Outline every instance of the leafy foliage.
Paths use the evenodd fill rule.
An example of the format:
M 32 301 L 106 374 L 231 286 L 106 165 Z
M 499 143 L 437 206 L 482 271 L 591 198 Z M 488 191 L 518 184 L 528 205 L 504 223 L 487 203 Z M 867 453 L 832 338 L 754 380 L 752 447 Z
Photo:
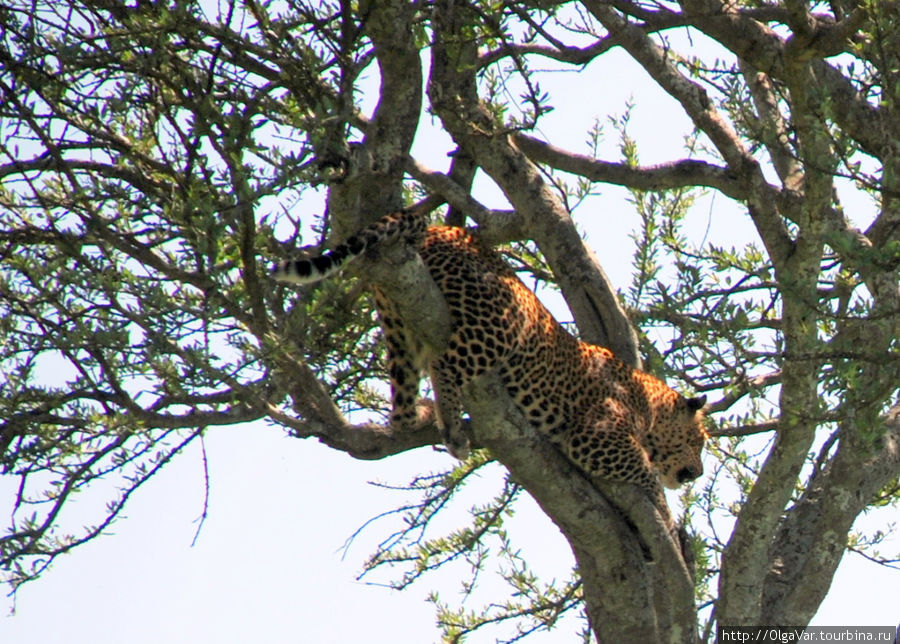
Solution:
M 113 11 L 74 4 L 42 5 L 32 16 L 25 5 L 4 8 L 2 100 L 2 268 L 0 294 L 3 340 L 0 350 L 3 473 L 19 479 L 11 526 L 2 541 L 2 562 L 14 586 L 39 574 L 57 555 L 101 532 L 118 515 L 130 494 L 208 427 L 263 418 L 265 406 L 283 400 L 266 359 L 269 310 L 297 333 L 297 343 L 309 342 L 320 374 L 329 373 L 335 398 L 349 404 L 365 390 L 359 386 L 376 373 L 372 315 L 360 315 L 349 296 L 317 298 L 307 307 L 285 312 L 286 293 L 263 288 L 258 252 L 276 252 L 269 216 L 257 217 L 257 204 L 274 213 L 294 205 L 317 175 L 309 166 L 310 150 L 307 137 L 288 139 L 281 133 L 298 119 L 297 104 L 264 80 L 276 72 L 249 52 L 267 52 L 260 30 L 240 34 L 231 30 L 241 22 L 234 7 L 215 24 L 206 22 L 200 6 Z M 61 512 L 70 497 L 97 479 L 115 477 L 121 492 L 102 509 L 97 524 L 77 533 L 58 533 Z
M 385 418 L 383 354 L 365 283 L 352 279 L 317 284 L 296 294 L 267 281 L 264 264 L 313 239 L 317 247 L 421 193 L 439 193 L 452 204 L 448 219 L 473 221 L 509 245 L 508 257 L 529 281 L 560 291 L 578 320 L 581 289 L 595 307 L 597 291 L 563 273 L 585 250 L 557 242 L 573 217 L 583 226 L 606 184 L 625 186 L 632 217 L 633 267 L 621 297 L 637 330 L 644 367 L 681 389 L 708 394 L 711 444 L 704 481 L 680 497 L 705 637 L 723 613 L 736 621 L 810 617 L 797 552 L 850 550 L 892 566 L 898 557 L 877 550 L 894 525 L 867 535 L 850 531 L 857 513 L 898 504 L 897 465 L 891 460 L 900 358 L 897 114 L 898 20 L 884 2 L 782 3 L 730 2 L 728 20 L 698 3 L 458 3 L 470 18 L 456 29 L 440 20 L 445 3 L 247 2 L 107 3 L 68 0 L 61 2 L 12 2 L 0 7 L 0 464 L 10 490 L 8 526 L 0 539 L 0 571 L 13 588 L 40 575 L 60 555 L 104 532 L 140 487 L 210 427 L 265 419 L 368 459 L 405 448 L 345 419 Z M 442 567 L 464 565 L 462 605 L 432 596 L 447 642 L 490 631 L 513 641 L 574 618 L 590 641 L 588 580 L 579 569 L 547 582 L 532 569 L 509 525 L 528 491 L 506 471 L 494 477 L 494 492 L 469 500 L 471 482 L 501 469 L 484 450 L 451 471 L 421 476 L 403 490 L 414 498 L 396 510 L 404 527 L 387 537 L 366 564 L 366 579 L 386 571 L 399 589 Z M 592 69 L 615 47 L 627 51 L 692 121 L 680 159 L 646 166 L 630 120 L 638 104 L 587 129 L 586 157 L 549 146 L 531 137 L 569 106 L 555 97 L 562 69 L 578 82 L 596 82 Z M 447 174 L 424 168 L 408 151 L 426 109 L 459 145 Z M 89 526 L 71 527 L 64 510 L 101 479 L 114 491 Z M 478 168 L 491 176 L 517 211 L 491 211 L 469 194 Z M 878 471 L 859 506 L 837 511 L 830 499 L 863 487 L 851 474 Z M 753 232 L 735 241 L 709 238 L 715 219 L 732 217 Z M 505 580 L 510 598 L 480 600 L 479 580 L 491 570 Z M 689 48 L 681 41 L 682 27 L 717 44 Z M 816 570 L 817 588 L 826 588 L 840 557 Z M 771 556 L 779 559 L 781 585 L 767 583 Z M 374 439 L 363 449 L 346 437 L 348 427 Z M 426 108 L 420 110 L 426 57 L 431 65 Z M 448 508 L 465 506 L 464 518 L 447 525 Z M 764 561 L 744 574 L 730 559 Z M 307 214 L 324 199 L 326 220 Z M 361 107 L 379 93 L 371 117 Z M 552 210 L 552 225 L 533 214 Z

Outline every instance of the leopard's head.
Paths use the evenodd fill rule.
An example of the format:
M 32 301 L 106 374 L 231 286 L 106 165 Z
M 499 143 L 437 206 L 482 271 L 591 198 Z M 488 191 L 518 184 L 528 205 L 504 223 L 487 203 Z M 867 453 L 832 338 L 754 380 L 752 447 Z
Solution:
M 678 395 L 663 409 L 658 411 L 653 428 L 644 439 L 644 445 L 654 469 L 658 472 L 662 484 L 669 488 L 675 488 L 702 475 L 703 469 L 701 453 L 708 435 L 704 427 L 704 420 L 703 408 L 706 402 L 706 396 L 689 398 Z

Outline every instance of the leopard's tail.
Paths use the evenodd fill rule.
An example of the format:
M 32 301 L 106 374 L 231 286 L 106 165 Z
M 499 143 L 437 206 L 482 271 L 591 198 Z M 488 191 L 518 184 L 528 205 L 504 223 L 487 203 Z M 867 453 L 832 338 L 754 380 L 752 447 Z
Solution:
M 271 271 L 272 277 L 279 281 L 303 284 L 319 281 L 335 273 L 368 249 L 382 243 L 403 239 L 412 243 L 420 243 L 427 226 L 426 218 L 420 208 L 396 212 L 388 215 L 361 231 L 333 249 L 315 257 L 283 261 L 276 264 Z

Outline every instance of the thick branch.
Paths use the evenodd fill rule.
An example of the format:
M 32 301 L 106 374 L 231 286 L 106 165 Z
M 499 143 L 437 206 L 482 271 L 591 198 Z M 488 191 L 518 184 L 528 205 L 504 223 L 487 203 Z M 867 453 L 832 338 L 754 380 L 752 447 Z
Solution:
M 551 444 L 538 436 L 511 402 L 498 378 L 491 374 L 478 378 L 469 388 L 466 405 L 472 416 L 474 440 L 488 449 L 525 487 L 566 536 L 572 546 L 584 585 L 584 596 L 592 628 L 600 642 L 692 642 L 696 641 L 692 583 L 679 549 L 650 499 L 635 486 L 599 480 L 590 481 Z
M 645 190 L 661 190 L 692 186 L 706 186 L 716 188 L 724 194 L 738 200 L 746 198 L 746 189 L 729 169 L 698 160 L 686 159 L 652 166 L 636 167 L 621 163 L 601 161 L 588 156 L 570 152 L 522 133 L 517 133 L 514 139 L 518 147 L 533 161 L 546 164 L 563 171 L 579 175 L 596 182 L 605 182 Z
M 398 430 L 390 426 L 371 423 L 356 425 L 349 423 L 329 395 L 328 391 L 305 362 L 294 357 L 298 350 L 286 347 L 280 338 L 271 336 L 271 345 L 277 349 L 273 354 L 282 386 L 286 386 L 300 418 L 287 413 L 265 400 L 257 401 L 272 420 L 290 429 L 293 435 L 299 438 L 315 437 L 328 446 L 347 453 L 355 458 L 369 460 L 382 458 L 426 445 L 440 444 L 439 432 L 433 422 L 423 423 L 413 428 Z
M 399 245 L 381 248 L 376 262 L 362 262 L 361 267 L 378 286 L 391 302 L 400 318 L 413 329 L 419 339 L 438 356 L 445 350 L 451 334 L 451 319 L 445 299 L 434 282 L 421 258 L 414 249 Z
M 781 112 L 771 79 L 765 74 L 756 70 L 746 61 L 740 60 L 739 64 L 751 95 L 758 115 L 759 131 L 757 135 L 766 147 L 775 169 L 783 185 L 790 191 L 799 191 L 802 187 L 802 168 L 796 158 L 796 154 L 791 150 L 789 124 Z M 757 119 L 746 119 L 752 123 Z
M 488 209 L 447 175 L 428 168 L 411 157 L 407 165 L 407 170 L 411 176 L 442 197 L 455 209 L 477 222 L 480 237 L 487 243 L 492 245 L 515 240 L 527 239 L 525 221 L 517 211 Z
M 683 0 L 682 4 L 692 16 L 692 24 L 731 51 L 740 59 L 748 62 L 758 70 L 777 80 L 785 80 L 786 63 L 785 43 L 774 30 L 753 18 L 753 14 L 744 14 L 720 0 Z M 829 103 L 841 128 L 855 140 L 870 155 L 883 160 L 890 155 L 892 142 L 884 134 L 890 127 L 889 119 L 857 92 L 850 81 L 837 69 L 819 58 L 812 62 L 813 79 L 820 84 L 818 89 L 822 96 L 830 96 Z M 824 53 L 814 47 L 803 55 L 817 57 Z M 843 27 L 854 26 L 861 17 L 857 15 Z
M 371 423 L 356 425 L 347 424 L 337 425 L 322 425 L 317 423 L 298 421 L 292 417 L 271 412 L 270 416 L 276 421 L 291 428 L 293 435 L 299 438 L 316 437 L 324 444 L 334 449 L 345 452 L 354 458 L 364 460 L 378 460 L 424 446 L 442 444 L 437 427 L 433 423 L 412 429 L 397 430 L 390 426 Z
M 379 100 L 365 130 L 364 141 L 356 149 L 357 154 L 351 159 L 350 180 L 332 186 L 328 196 L 329 212 L 339 215 L 333 220 L 339 242 L 385 214 L 403 207 L 401 184 L 407 159 L 420 117 L 423 75 L 412 22 L 418 9 L 416 4 L 397 0 L 370 3 L 363 25 L 366 33 L 373 41 L 380 74 Z
M 512 57 L 528 55 L 537 55 L 575 65 L 586 65 L 597 57 L 616 45 L 610 38 L 603 38 L 593 44 L 582 48 L 578 47 L 567 46 L 563 43 L 555 42 L 553 46 L 530 43 L 526 44 L 507 44 L 479 56 L 479 66 L 484 67 L 493 64 L 506 57 Z
M 762 623 L 775 625 L 806 624 L 813 617 L 830 586 L 847 544 L 847 536 L 855 519 L 883 487 L 900 475 L 900 406 L 894 406 L 884 418 L 883 434 L 877 438 L 856 436 L 849 427 L 842 428 L 838 451 L 828 465 L 814 475 L 802 497 L 788 513 L 772 546 L 772 566 L 766 578 L 763 599 Z

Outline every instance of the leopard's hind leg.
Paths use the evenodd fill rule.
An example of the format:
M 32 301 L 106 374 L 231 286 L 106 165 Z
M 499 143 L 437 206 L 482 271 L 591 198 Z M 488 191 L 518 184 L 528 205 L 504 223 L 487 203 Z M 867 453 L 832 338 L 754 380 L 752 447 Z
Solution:
M 461 460 L 466 459 L 470 451 L 470 440 L 463 430 L 462 421 L 461 382 L 454 370 L 448 369 L 443 358 L 434 362 L 430 370 L 430 375 L 436 402 L 437 420 L 443 441 L 452 455 Z
M 419 361 L 415 339 L 396 314 L 390 303 L 380 290 L 374 289 L 376 306 L 381 322 L 384 340 L 387 350 L 387 359 L 391 388 L 391 398 L 392 406 L 390 419 L 393 426 L 403 429 L 411 429 L 426 419 L 419 419 L 420 414 L 417 402 L 422 365 Z
M 465 459 L 470 451 L 469 439 L 462 430 L 460 380 L 457 370 L 445 365 L 443 359 L 435 360 L 397 316 L 389 300 L 376 288 L 375 296 L 388 353 L 388 369 L 391 382 L 392 401 L 391 424 L 401 428 L 412 428 L 433 420 L 438 426 L 443 441 L 452 455 L 460 459 Z M 423 370 L 428 370 L 435 397 L 435 406 L 418 400 L 420 376 Z

